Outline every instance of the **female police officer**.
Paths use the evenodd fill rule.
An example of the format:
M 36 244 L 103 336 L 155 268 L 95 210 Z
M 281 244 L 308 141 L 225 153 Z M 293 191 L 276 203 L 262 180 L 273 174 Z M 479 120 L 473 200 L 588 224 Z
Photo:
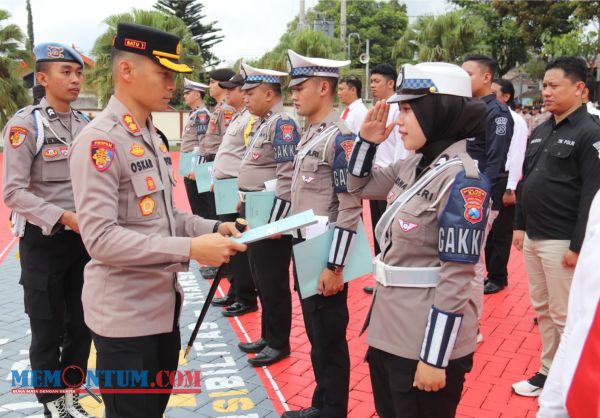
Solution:
M 394 126 L 385 126 L 390 105 L 382 102 L 370 110 L 362 126 L 349 163 L 348 187 L 350 192 L 367 199 L 387 199 L 388 207 L 377 226 L 375 233 L 382 251 L 375 260 L 376 290 L 369 317 L 368 358 L 376 407 L 379 417 L 453 417 L 460 398 L 465 373 L 471 369 L 477 331 L 477 319 L 471 288 L 475 273 L 474 266 L 479 258 L 489 203 L 489 182 L 478 171 L 474 162 L 466 153 L 466 139 L 484 131 L 486 108 L 482 101 L 472 98 L 469 76 L 460 67 L 445 63 L 424 63 L 416 65 L 405 65 L 399 78 L 397 93 L 387 103 L 399 103 L 400 113 L 397 122 L 406 148 L 415 154 L 386 168 L 371 169 L 377 145 L 385 139 Z

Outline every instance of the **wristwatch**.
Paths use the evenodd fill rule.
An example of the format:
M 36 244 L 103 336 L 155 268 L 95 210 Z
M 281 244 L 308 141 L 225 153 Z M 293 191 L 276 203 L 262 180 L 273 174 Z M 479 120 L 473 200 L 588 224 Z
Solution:
M 342 274 L 343 272 L 343 266 L 339 266 L 331 263 L 327 263 L 327 268 L 336 274 Z

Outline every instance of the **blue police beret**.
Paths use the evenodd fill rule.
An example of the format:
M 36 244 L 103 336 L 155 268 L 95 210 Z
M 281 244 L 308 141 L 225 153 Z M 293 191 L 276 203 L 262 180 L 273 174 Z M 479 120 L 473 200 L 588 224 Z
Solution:
M 84 64 L 83 59 L 79 53 L 72 48 L 66 45 L 58 43 L 43 43 L 36 46 L 33 51 L 36 58 L 36 62 L 74 62 L 80 64 L 83 68 Z

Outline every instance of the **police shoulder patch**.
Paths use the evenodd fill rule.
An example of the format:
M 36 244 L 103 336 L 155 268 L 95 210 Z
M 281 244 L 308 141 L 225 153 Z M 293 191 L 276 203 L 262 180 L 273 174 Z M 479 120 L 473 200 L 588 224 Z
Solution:
M 332 170 L 333 174 L 334 189 L 336 193 L 347 192 L 347 177 L 348 163 L 354 144 L 354 134 L 344 134 L 340 132 L 335 139 L 334 157 Z
M 458 262 L 475 264 L 479 260 L 483 243 L 490 199 L 490 185 L 486 177 L 482 175 L 479 179 L 467 178 L 462 170 L 456 177 L 449 194 L 448 201 L 439 219 L 438 246 L 440 260 L 448 262 Z
M 9 131 L 9 140 L 10 144 L 13 148 L 17 148 L 24 142 L 28 135 L 28 131 L 26 128 L 18 126 L 12 126 Z
M 507 131 L 507 127 L 508 119 L 507 117 L 501 116 L 502 117 L 497 117 L 495 118 L 496 130 L 495 129 L 496 135 L 505 135 Z
M 234 113 L 233 111 L 225 109 L 222 113 L 223 115 L 223 123 L 225 127 L 228 127 L 233 117 Z
M 102 172 L 108 169 L 112 163 L 114 159 L 116 152 L 115 145 L 111 141 L 99 139 L 97 140 L 93 140 L 90 145 L 91 159 L 94 166 L 98 171 Z
M 276 163 L 281 163 L 291 161 L 293 161 L 297 151 L 297 147 L 300 137 L 295 123 L 291 120 L 278 119 L 275 124 L 275 127 L 273 139 L 273 147 L 275 154 L 275 159 Z

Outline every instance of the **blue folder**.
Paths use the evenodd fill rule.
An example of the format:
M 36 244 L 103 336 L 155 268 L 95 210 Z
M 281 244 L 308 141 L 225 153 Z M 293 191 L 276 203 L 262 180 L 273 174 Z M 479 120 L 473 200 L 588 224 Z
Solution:
M 202 193 L 209 192 L 212 182 L 212 172 L 213 162 L 206 163 L 199 164 L 194 167 L 194 171 L 196 180 L 196 184 L 198 193 Z
M 320 274 L 326 267 L 331 245 L 333 238 L 333 228 L 326 232 L 311 239 L 295 245 L 293 248 L 295 265 L 298 276 L 300 295 L 304 299 L 317 294 L 317 287 Z M 350 254 L 347 258 L 348 261 L 343 272 L 345 283 L 373 272 L 372 261 L 373 256 L 367 238 L 362 221 L 360 221 L 357 230 L 357 235 L 355 239 Z
M 180 152 L 179 169 L 179 174 L 184 177 L 187 177 L 192 170 L 194 166 L 198 161 L 198 155 L 191 152 Z
M 215 180 L 214 185 L 214 190 L 216 211 L 216 215 L 236 213 L 237 211 L 237 205 L 239 201 L 238 188 L 238 183 L 237 178 L 230 178 L 232 179 Z
M 312 209 L 310 209 L 303 212 L 289 216 L 280 220 L 251 229 L 243 233 L 241 237 L 237 238 L 230 238 L 235 241 L 242 243 L 249 243 L 262 240 L 274 235 L 282 234 L 316 223 L 317 220 Z
M 262 192 L 247 192 L 245 196 L 245 217 L 249 224 L 250 228 L 255 228 L 267 224 L 273 205 L 275 198 L 275 192 L 260 191 Z

